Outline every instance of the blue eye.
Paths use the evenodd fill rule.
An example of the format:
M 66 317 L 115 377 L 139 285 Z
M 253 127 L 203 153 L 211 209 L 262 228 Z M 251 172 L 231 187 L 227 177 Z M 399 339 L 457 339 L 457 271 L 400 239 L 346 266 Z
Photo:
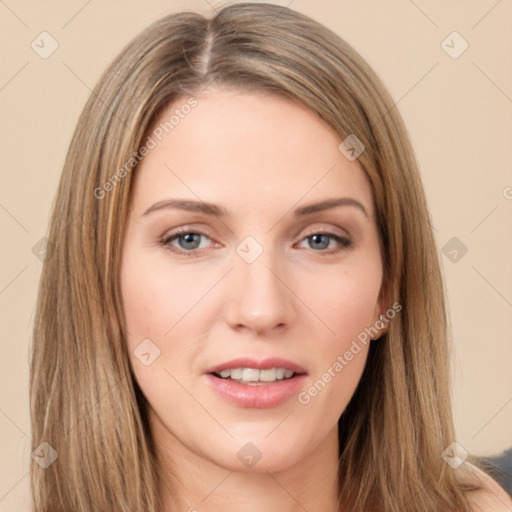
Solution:
M 330 254 L 336 253 L 343 249 L 351 246 L 351 241 L 345 238 L 343 238 L 335 234 L 326 232 L 328 233 L 315 233 L 307 236 L 304 240 L 310 240 L 314 245 L 315 250 L 321 249 L 320 250 L 328 248 L 330 240 L 334 240 L 338 244 L 338 248 L 333 251 L 331 249 Z
M 208 236 L 202 233 L 181 228 L 175 232 L 165 236 L 161 239 L 160 244 L 175 253 L 185 256 L 198 256 L 198 252 L 205 248 L 199 247 L 201 242 L 201 237 L 211 240 Z M 301 242 L 306 241 L 310 241 L 312 250 L 326 256 L 336 254 L 352 246 L 352 242 L 350 239 L 341 237 L 333 233 L 325 232 L 314 232 L 303 238 Z M 328 249 L 331 241 L 336 243 L 337 247 Z M 173 242 L 178 242 L 178 248 Z
M 194 255 L 194 254 L 199 248 L 201 237 L 209 238 L 202 233 L 198 232 L 184 230 L 180 230 L 172 234 L 167 236 L 162 239 L 161 243 L 172 251 L 180 253 L 186 256 Z M 174 240 L 178 240 L 179 248 L 171 244 Z

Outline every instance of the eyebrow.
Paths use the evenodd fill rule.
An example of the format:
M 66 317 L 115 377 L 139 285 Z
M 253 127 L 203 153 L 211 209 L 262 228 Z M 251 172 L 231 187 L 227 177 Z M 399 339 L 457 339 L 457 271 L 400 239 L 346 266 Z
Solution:
M 158 202 L 149 207 L 144 213 L 143 216 L 150 214 L 150 213 L 164 209 L 176 209 L 213 215 L 221 218 L 230 217 L 229 211 L 222 206 L 212 203 L 202 201 L 175 199 L 166 199 Z M 330 199 L 308 204 L 297 209 L 294 212 L 295 217 L 304 217 L 317 212 L 343 206 L 352 206 L 357 208 L 364 213 L 365 217 L 369 217 L 368 213 L 363 204 L 354 198 L 346 197 Z

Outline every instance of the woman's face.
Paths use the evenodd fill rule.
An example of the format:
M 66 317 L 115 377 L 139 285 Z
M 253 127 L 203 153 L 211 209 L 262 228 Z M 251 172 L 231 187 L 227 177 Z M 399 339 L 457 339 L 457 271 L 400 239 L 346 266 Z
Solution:
M 274 96 L 219 89 L 197 98 L 195 106 L 186 109 L 187 98 L 176 100 L 155 123 L 146 141 L 147 153 L 137 168 L 122 260 L 121 283 L 128 333 L 128 347 L 135 376 L 148 401 L 150 424 L 158 445 L 173 453 L 189 453 L 211 463 L 236 471 L 275 471 L 296 464 L 322 447 L 336 450 L 337 422 L 353 394 L 363 372 L 370 341 L 365 329 L 374 325 L 384 311 L 379 303 L 382 269 L 371 188 L 358 161 L 349 159 L 337 148 L 343 140 L 310 110 Z M 345 202 L 330 208 L 312 206 L 345 198 Z M 205 209 L 206 202 L 217 206 Z

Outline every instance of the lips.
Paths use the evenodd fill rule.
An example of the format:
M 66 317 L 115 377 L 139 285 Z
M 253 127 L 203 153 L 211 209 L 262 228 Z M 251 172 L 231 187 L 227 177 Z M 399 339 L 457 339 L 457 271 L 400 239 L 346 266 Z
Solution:
M 204 374 L 205 381 L 219 397 L 231 404 L 241 408 L 266 409 L 277 407 L 287 402 L 299 393 L 304 386 L 307 378 L 305 374 L 295 376 L 287 380 L 255 385 L 242 384 L 235 381 L 221 379 L 211 374 Z
M 207 369 L 204 376 L 205 380 L 214 392 L 228 402 L 238 407 L 246 408 L 265 409 L 273 408 L 285 403 L 300 391 L 304 385 L 307 378 L 307 373 L 306 369 L 294 362 L 281 358 L 273 357 L 262 360 L 244 357 L 224 362 Z M 270 382 L 247 382 L 241 383 L 234 380 L 220 378 L 220 372 L 239 368 L 261 370 L 269 370 L 275 368 L 279 368 L 294 372 L 293 377 L 283 380 L 277 380 Z
M 243 357 L 220 363 L 209 368 L 204 372 L 207 374 L 217 374 L 224 370 L 228 370 L 238 368 L 251 368 L 261 370 L 265 370 L 275 368 L 283 368 L 292 371 L 298 375 L 307 374 L 306 369 L 296 363 L 282 358 L 276 357 L 267 358 L 263 360 L 257 360 L 253 358 Z

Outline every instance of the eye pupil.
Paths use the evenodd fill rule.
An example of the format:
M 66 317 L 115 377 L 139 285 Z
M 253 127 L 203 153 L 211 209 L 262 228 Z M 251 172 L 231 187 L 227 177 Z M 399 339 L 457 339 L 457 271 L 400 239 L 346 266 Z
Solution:
M 320 245 L 322 245 L 323 246 L 319 248 L 327 248 L 329 244 L 329 238 L 327 235 L 321 234 L 315 234 L 310 237 L 313 241 L 314 245 L 319 239 L 319 237 L 323 237 L 326 243 L 322 244 L 320 241 Z
M 199 235 L 195 233 L 188 233 L 177 238 L 179 239 L 177 240 L 186 239 L 185 242 L 187 244 L 194 244 L 194 237 L 197 237 L 195 241 L 196 243 L 199 239 L 200 235 Z M 185 249 L 193 249 L 197 248 L 196 246 L 192 247 L 188 246 L 184 246 L 180 242 L 180 246 Z

